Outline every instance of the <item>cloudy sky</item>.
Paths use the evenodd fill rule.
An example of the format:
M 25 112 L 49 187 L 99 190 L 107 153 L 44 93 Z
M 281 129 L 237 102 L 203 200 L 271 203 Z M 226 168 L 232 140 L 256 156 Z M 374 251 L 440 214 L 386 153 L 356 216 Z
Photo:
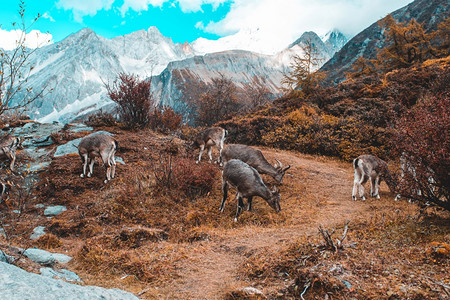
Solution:
M 156 26 L 164 36 L 170 37 L 175 42 L 191 42 L 199 38 L 216 39 L 236 33 L 241 30 L 253 30 L 266 37 L 267 42 L 286 45 L 296 40 L 303 32 L 312 30 L 321 35 L 334 28 L 338 29 L 349 36 L 353 36 L 388 13 L 408 4 L 412 0 L 55 0 L 25 0 L 27 24 L 39 13 L 42 17 L 32 26 L 33 31 L 29 39 L 29 46 L 34 47 L 49 42 L 57 42 L 69 35 L 85 27 L 93 29 L 97 34 L 109 38 Z M 20 20 L 17 12 L 19 8 L 19 0 L 0 0 L 0 47 L 11 48 L 18 34 L 11 24 Z

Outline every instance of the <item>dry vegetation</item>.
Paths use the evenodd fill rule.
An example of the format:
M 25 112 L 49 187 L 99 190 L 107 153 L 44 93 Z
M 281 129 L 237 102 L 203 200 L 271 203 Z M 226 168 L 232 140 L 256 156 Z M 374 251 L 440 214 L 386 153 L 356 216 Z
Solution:
M 143 299 L 172 298 L 193 299 L 248 298 L 240 288 L 251 286 L 261 289 L 269 298 L 298 298 L 308 285 L 303 298 L 322 298 L 326 295 L 331 298 L 444 298 L 447 294 L 439 283 L 448 285 L 450 231 L 448 214 L 431 208 L 421 214 L 416 205 L 404 201 L 394 202 L 386 186 L 382 185 L 381 200 L 370 199 L 365 202 L 351 201 L 352 171 L 350 164 L 324 157 L 303 155 L 295 152 L 262 149 L 271 162 L 276 158 L 292 167 L 282 186 L 282 211 L 277 215 L 262 199 L 256 198 L 253 212 L 244 212 L 237 223 L 232 222 L 236 204 L 231 196 L 222 215 L 217 211 L 222 197 L 219 166 L 207 163 L 195 164 L 194 156 L 183 140 L 158 134 L 150 130 L 131 132 L 114 128 L 101 128 L 115 133 L 120 146 L 118 154 L 127 164 L 117 166 L 117 178 L 106 185 L 102 183 L 104 168 L 95 166 L 93 178 L 80 179 L 81 165 L 79 157 L 71 155 L 54 159 L 49 169 L 41 174 L 41 181 L 34 192 L 36 199 L 29 199 L 23 214 L 9 234 L 11 245 L 26 247 L 34 246 L 73 256 L 74 260 L 68 264 L 87 284 L 121 288 L 139 294 Z M 344 242 L 344 248 L 336 253 L 324 249 L 317 229 L 320 224 L 328 229 L 337 228 L 338 234 L 347 219 L 351 219 L 348 237 Z M 67 211 L 50 220 L 42 216 L 42 210 L 34 207 L 38 203 L 67 205 Z M 48 233 L 33 243 L 28 236 L 37 225 L 45 226 Z M 58 136 L 61 143 L 80 135 L 63 134 Z M 21 259 L 21 265 L 36 272 L 38 268 Z M 171 176 L 164 167 L 170 160 L 173 166 Z M 7 249 L 5 240 L 1 240 L 2 248 Z M 271 177 L 264 178 L 272 183 Z

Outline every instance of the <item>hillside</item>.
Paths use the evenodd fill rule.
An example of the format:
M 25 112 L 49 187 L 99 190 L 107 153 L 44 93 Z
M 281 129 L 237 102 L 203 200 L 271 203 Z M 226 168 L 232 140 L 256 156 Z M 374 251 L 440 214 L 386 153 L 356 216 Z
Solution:
M 367 59 L 374 59 L 379 49 L 385 47 L 384 41 L 384 37 L 377 21 L 354 37 L 328 61 L 322 66 L 321 71 L 327 72 L 327 77 L 326 81 L 330 83 L 340 83 L 345 77 L 345 73 L 351 70 L 351 65 L 361 56 Z M 393 12 L 390 14 L 399 22 L 403 22 L 411 20 L 413 18 L 420 23 L 423 23 L 425 30 L 428 31 L 436 30 L 438 24 L 449 16 L 450 4 L 445 0 L 432 0 L 428 1 L 420 0 L 416 0 L 408 5 Z
M 196 153 L 188 152 L 184 141 L 147 130 L 134 132 L 102 127 L 113 133 L 121 146 L 118 154 L 126 163 L 117 167 L 117 178 L 103 185 L 104 169 L 96 164 L 92 178 L 80 179 L 80 158 L 72 155 L 55 157 L 49 167 L 40 173 L 40 181 L 30 198 L 25 198 L 23 214 L 8 229 L 8 240 L 0 237 L 0 249 L 11 255 L 10 246 L 28 247 L 35 246 L 71 256 L 73 260 L 67 265 L 57 265 L 75 271 L 85 284 L 119 288 L 130 291 L 144 299 L 176 298 L 181 299 L 244 299 L 245 287 L 255 287 L 270 298 L 298 297 L 303 290 L 308 298 L 323 297 L 326 293 L 334 297 L 378 298 L 393 295 L 402 298 L 418 297 L 437 298 L 446 294 L 436 281 L 447 285 L 448 253 L 436 250 L 450 242 L 449 214 L 433 210 L 420 214 L 416 205 L 403 201 L 395 202 L 384 184 L 381 188 L 381 200 L 351 201 L 352 169 L 350 164 L 323 157 L 305 155 L 295 152 L 261 148 L 271 163 L 276 159 L 292 166 L 280 189 L 282 195 L 281 212 L 277 214 L 260 198 L 255 199 L 254 212 L 244 212 L 237 223 L 232 222 L 236 203 L 232 193 L 229 197 L 223 214 L 218 212 L 221 196 L 219 166 L 206 163 L 195 164 Z M 171 189 L 157 182 L 155 175 L 162 174 L 161 164 L 172 153 L 175 171 L 186 167 L 189 173 L 173 173 L 177 176 L 198 176 L 204 179 L 206 170 L 212 170 L 214 175 L 210 191 L 204 194 L 186 194 L 181 184 Z M 334 253 L 322 247 L 317 227 L 336 228 L 339 235 L 346 220 L 350 220 L 348 236 L 344 243 L 344 249 Z M 64 205 L 68 210 L 50 219 L 42 215 L 43 207 L 49 205 Z M 60 144 L 87 133 L 62 133 L 53 136 Z M 44 226 L 46 234 L 33 242 L 28 239 L 35 226 Z M 22 257 L 18 264 L 35 273 L 39 269 Z M 2 205 L 3 221 L 12 212 Z M 18 164 L 23 167 L 24 156 L 19 155 Z M 307 290 L 307 281 L 315 283 Z

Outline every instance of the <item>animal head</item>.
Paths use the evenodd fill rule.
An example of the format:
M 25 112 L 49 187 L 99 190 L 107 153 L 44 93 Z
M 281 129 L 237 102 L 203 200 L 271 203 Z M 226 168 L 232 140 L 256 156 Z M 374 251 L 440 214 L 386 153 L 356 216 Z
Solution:
M 288 165 L 288 166 L 283 168 L 283 166 L 281 162 L 279 160 L 275 159 L 276 160 L 278 164 L 274 164 L 276 165 L 274 166 L 277 172 L 277 173 L 274 177 L 276 181 L 280 184 L 281 184 L 286 171 L 292 166 Z
M 273 186 L 272 190 L 271 191 L 271 195 L 269 199 L 267 199 L 267 201 L 270 207 L 271 207 L 277 212 L 281 211 L 280 200 L 281 200 L 281 196 L 276 186 Z

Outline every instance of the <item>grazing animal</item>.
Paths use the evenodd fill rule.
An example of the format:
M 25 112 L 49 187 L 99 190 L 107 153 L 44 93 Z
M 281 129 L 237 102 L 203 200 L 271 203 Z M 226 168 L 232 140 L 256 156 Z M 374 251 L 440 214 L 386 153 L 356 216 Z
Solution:
M 204 150 L 207 149 L 208 151 L 208 155 L 210 159 L 210 164 L 212 161 L 212 146 L 216 146 L 219 151 L 219 157 L 221 157 L 221 153 L 223 148 L 225 138 L 228 133 L 225 129 L 218 127 L 212 127 L 207 129 L 200 132 L 197 136 L 193 142 L 195 148 L 200 148 L 199 156 L 197 162 L 198 164 L 201 160 L 201 158 Z
M 8 134 L 0 139 L 0 157 L 6 157 L 10 162 L 10 163 L 9 167 L 11 171 L 14 171 L 14 165 L 16 158 L 16 153 L 17 149 L 21 147 L 21 140 L 19 137 L 15 137 Z
M 232 144 L 225 146 L 222 152 L 221 161 L 226 162 L 232 159 L 238 159 L 246 163 L 257 170 L 261 174 L 268 174 L 276 180 L 278 184 L 281 184 L 286 171 L 290 168 L 290 165 L 284 168 L 280 161 L 276 160 L 279 163 L 273 166 L 267 161 L 260 150 L 251 147 L 246 145 L 238 144 Z
M 243 199 L 244 197 L 248 199 L 248 206 L 247 210 L 251 212 L 252 206 L 252 200 L 254 196 L 258 196 L 262 198 L 277 212 L 281 211 L 280 202 L 281 196 L 275 185 L 271 191 L 266 185 L 265 185 L 256 169 L 241 161 L 236 159 L 231 159 L 224 165 L 222 181 L 223 198 L 219 210 L 223 212 L 225 203 L 227 196 L 229 184 L 237 189 L 237 193 L 236 197 L 238 201 L 236 215 L 234 221 L 236 222 L 244 206 Z
M 364 201 L 365 200 L 364 193 L 364 185 L 370 178 L 371 188 L 371 196 L 380 199 L 379 192 L 379 186 L 382 180 L 385 180 L 391 192 L 395 192 L 397 184 L 395 179 L 392 176 L 389 170 L 386 162 L 375 156 L 371 155 L 362 155 L 353 160 L 353 166 L 355 171 L 354 176 L 354 183 L 353 187 L 352 196 L 353 200 L 356 200 L 356 195 L 359 188 L 359 194 L 360 198 Z
M 108 135 L 103 133 L 93 133 L 83 138 L 80 142 L 78 146 L 78 151 L 80 156 L 82 160 L 83 167 L 83 171 L 80 177 L 85 177 L 86 175 L 87 164 L 89 163 L 89 172 L 87 173 L 87 177 L 91 177 L 93 173 L 93 166 L 95 161 L 95 157 L 101 157 L 106 171 L 106 178 L 104 182 L 105 183 L 115 177 L 115 169 L 116 165 L 115 158 L 115 153 L 118 147 L 118 143 L 115 139 Z

